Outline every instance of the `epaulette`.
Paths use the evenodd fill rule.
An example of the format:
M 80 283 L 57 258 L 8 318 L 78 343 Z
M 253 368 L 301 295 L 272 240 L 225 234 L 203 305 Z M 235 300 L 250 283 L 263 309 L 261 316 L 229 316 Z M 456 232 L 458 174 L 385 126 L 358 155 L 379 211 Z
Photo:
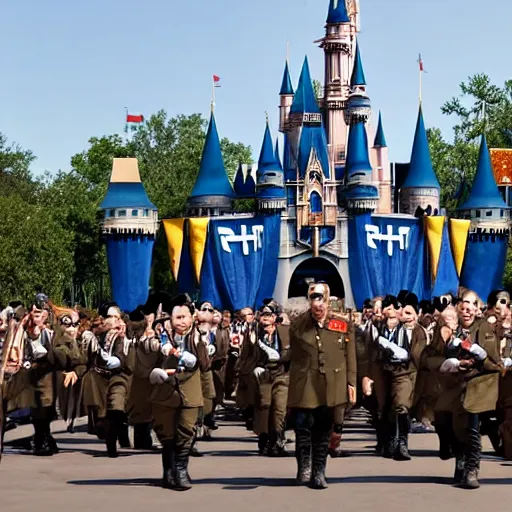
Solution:
M 342 319 L 340 315 L 330 315 L 329 321 L 327 323 L 327 329 L 334 332 L 344 333 L 348 333 L 348 322 Z

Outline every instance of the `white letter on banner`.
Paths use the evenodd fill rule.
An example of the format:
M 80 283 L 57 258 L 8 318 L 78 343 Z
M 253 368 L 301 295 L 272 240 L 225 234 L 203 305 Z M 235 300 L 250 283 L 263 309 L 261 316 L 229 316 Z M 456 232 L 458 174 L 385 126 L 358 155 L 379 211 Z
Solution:
M 252 234 L 248 234 L 246 225 L 241 225 L 241 234 L 237 236 L 231 228 L 223 227 L 218 227 L 217 230 L 221 240 L 221 245 L 224 251 L 231 253 L 230 243 L 241 242 L 242 244 L 242 251 L 245 256 L 249 255 L 249 242 L 253 242 L 253 250 L 256 252 L 263 247 L 262 241 L 262 237 L 264 229 L 264 225 L 258 225 L 252 226 Z
M 398 228 L 398 235 L 393 234 L 393 225 L 387 225 L 387 231 L 385 234 L 379 232 L 378 226 L 372 225 L 365 225 L 366 236 L 367 240 L 367 246 L 373 249 L 377 249 L 376 241 L 387 241 L 387 253 L 391 258 L 393 254 L 393 242 L 399 242 L 399 250 L 406 250 L 408 247 L 408 236 L 410 231 L 410 227 L 402 226 Z

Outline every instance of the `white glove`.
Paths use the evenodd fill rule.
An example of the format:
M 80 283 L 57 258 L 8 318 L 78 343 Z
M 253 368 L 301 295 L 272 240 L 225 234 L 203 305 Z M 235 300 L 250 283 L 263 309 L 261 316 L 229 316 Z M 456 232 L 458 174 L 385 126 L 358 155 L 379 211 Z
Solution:
M 212 357 L 216 352 L 216 346 L 211 344 L 207 346 L 207 351 L 209 356 Z
M 33 350 L 32 354 L 34 359 L 37 360 L 38 360 L 46 356 L 48 352 L 47 351 L 42 345 L 37 345 Z
M 163 369 L 159 368 L 156 368 L 151 371 L 149 378 L 150 382 L 152 385 L 165 383 L 168 379 L 169 377 L 167 373 Z
M 106 361 L 106 365 L 107 369 L 112 370 L 116 369 L 121 367 L 121 361 L 115 356 L 109 356 L 107 360 Z
M 269 347 L 264 343 L 262 341 L 258 341 L 258 344 L 261 349 L 266 353 L 268 357 L 268 361 L 272 363 L 277 362 L 278 362 L 280 358 L 280 353 L 275 350 L 270 347 Z
M 390 347 L 391 343 L 385 338 L 381 336 L 379 336 L 378 341 L 379 346 L 380 346 L 384 349 L 386 349 Z
M 102 359 L 105 362 L 107 362 L 110 356 L 109 355 L 106 351 L 100 348 L 98 348 L 98 354 Z
M 512 359 L 509 357 L 505 358 L 502 361 L 505 368 L 509 368 L 512 367 Z
M 191 353 L 187 351 L 184 351 L 179 361 L 179 365 L 184 367 L 188 369 L 193 369 L 195 366 L 197 362 L 197 357 Z
M 446 373 L 457 373 L 460 367 L 460 362 L 458 359 L 454 358 L 450 358 L 446 360 L 445 360 L 443 364 L 441 365 L 440 370 L 441 372 Z
M 472 345 L 470 349 L 470 353 L 476 356 L 476 358 L 480 361 L 484 361 L 487 357 L 487 352 L 479 345 L 475 343 L 475 344 Z
M 409 360 L 409 353 L 405 349 L 398 346 L 393 343 L 391 343 L 389 348 L 392 350 L 393 354 L 393 358 L 399 361 L 400 362 L 405 362 Z
M 257 379 L 266 371 L 265 368 L 260 367 L 256 367 L 253 372 L 253 373 Z

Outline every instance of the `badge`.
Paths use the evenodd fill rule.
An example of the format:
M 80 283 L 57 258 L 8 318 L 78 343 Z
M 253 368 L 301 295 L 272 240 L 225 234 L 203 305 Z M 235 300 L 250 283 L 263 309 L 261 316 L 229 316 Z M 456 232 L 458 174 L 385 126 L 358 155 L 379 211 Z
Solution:
M 335 319 L 331 319 L 328 324 L 327 327 L 328 330 L 335 332 L 343 333 L 347 333 L 348 329 L 348 327 L 347 323 L 341 320 Z

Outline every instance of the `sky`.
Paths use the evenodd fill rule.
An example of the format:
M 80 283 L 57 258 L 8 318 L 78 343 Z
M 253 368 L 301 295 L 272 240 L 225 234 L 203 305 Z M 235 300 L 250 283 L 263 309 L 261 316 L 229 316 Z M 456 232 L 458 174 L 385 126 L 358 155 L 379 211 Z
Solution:
M 279 92 L 288 42 L 292 80 L 296 85 L 305 54 L 309 57 L 312 77 L 323 81 L 323 52 L 312 42 L 323 36 L 329 0 L 260 0 L 251 2 L 236 0 L 3 0 L 1 9 L 0 54 L 0 130 L 10 141 L 32 150 L 37 157 L 33 172 L 69 170 L 71 156 L 88 148 L 89 137 L 123 132 L 126 106 L 133 113 L 148 115 L 164 108 L 170 115 L 200 113 L 208 116 L 213 73 L 221 77 L 222 87 L 216 90 L 216 118 L 220 136 L 250 145 L 257 160 L 265 126 L 265 112 L 269 113 L 272 132 L 277 135 Z M 511 77 L 510 30 L 512 2 L 505 0 L 360 0 L 361 18 L 360 48 L 374 115 L 381 109 L 391 161 L 409 161 L 418 105 L 418 56 L 421 52 L 426 72 L 423 83 L 423 109 L 427 127 L 438 126 L 448 138 L 455 120 L 441 114 L 440 105 L 459 93 L 459 84 L 474 73 L 485 72 L 497 86 Z

